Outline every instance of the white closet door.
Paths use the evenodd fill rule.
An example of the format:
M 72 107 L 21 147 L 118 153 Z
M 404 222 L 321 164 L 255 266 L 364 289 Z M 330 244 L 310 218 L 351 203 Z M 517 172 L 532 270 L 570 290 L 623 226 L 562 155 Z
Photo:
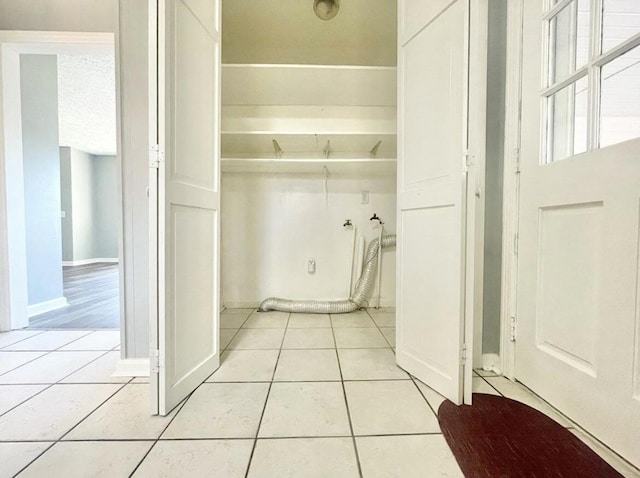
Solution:
M 218 0 L 151 0 L 151 26 L 152 50 L 155 42 L 154 28 L 157 32 L 156 90 L 153 85 L 155 52 L 151 52 L 152 91 L 157 91 L 157 126 L 158 162 L 157 171 L 152 163 L 151 192 L 158 202 L 152 203 L 152 263 L 152 289 L 157 288 L 156 302 L 152 304 L 152 313 L 157 319 L 157 325 L 152 316 L 152 389 L 157 391 L 157 397 L 152 397 L 152 409 L 157 402 L 157 413 L 165 415 L 207 378 L 219 365 L 219 211 L 220 157 L 219 153 L 220 69 L 220 5 Z
M 399 3 L 399 89 L 397 295 L 397 364 L 457 404 L 471 401 L 471 349 L 474 301 L 474 247 L 476 219 L 478 167 L 470 166 L 468 152 L 477 156 L 476 164 L 483 163 L 479 145 L 484 145 L 484 104 L 486 80 L 486 2 L 465 0 L 447 1 L 430 1 L 406 0 Z M 464 365 L 464 355 L 469 356 L 468 367 Z

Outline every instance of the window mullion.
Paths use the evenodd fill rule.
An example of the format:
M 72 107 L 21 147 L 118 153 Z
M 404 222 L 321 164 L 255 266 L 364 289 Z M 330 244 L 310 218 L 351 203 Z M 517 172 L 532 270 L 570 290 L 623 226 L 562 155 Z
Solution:
M 552 68 L 550 64 L 551 52 L 551 48 L 553 44 L 551 24 L 551 21 L 546 19 L 542 21 L 543 29 L 543 34 L 542 38 L 543 42 L 542 48 L 543 57 L 542 61 L 543 79 L 542 89 L 546 88 L 551 83 L 551 74 Z M 550 139 L 551 135 L 550 128 L 548 99 L 543 95 L 541 105 L 541 116 L 544 120 L 542 129 L 544 150 L 543 164 L 549 162 L 551 157 L 550 144 Z
M 554 17 L 570 3 L 574 0 L 562 0 L 557 3 L 553 6 L 550 1 L 547 7 L 547 12 L 544 16 L 543 21 L 549 21 Z
M 559 81 L 552 85 L 548 87 L 543 89 L 541 93 L 542 96 L 548 97 L 554 94 L 580 79 L 588 74 L 588 70 L 589 66 L 585 65 L 561 81 Z
M 595 64 L 595 59 L 600 56 L 602 49 L 603 0 L 591 0 L 590 47 L 588 67 L 589 71 L 589 77 L 587 123 L 587 150 L 593 150 L 598 148 L 599 144 L 600 118 L 601 77 L 601 68 Z

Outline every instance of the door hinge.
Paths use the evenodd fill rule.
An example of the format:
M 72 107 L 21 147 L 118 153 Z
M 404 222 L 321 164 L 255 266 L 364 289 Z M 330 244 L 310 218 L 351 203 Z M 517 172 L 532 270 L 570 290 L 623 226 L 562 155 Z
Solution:
M 514 233 L 514 240 L 513 245 L 514 255 L 518 256 L 519 244 L 519 235 L 516 231 L 516 233 Z
M 515 174 L 521 173 L 520 172 L 520 148 L 515 148 L 514 153 L 514 170 Z
M 151 373 L 159 373 L 161 367 L 160 360 L 159 350 L 154 350 L 150 351 L 150 369 Z
M 472 157 L 468 149 L 464 149 L 466 150 L 463 150 L 463 172 L 467 173 L 469 170 L 469 168 L 472 164 Z
M 164 160 L 164 152 L 160 150 L 160 147 L 157 143 L 150 148 L 150 160 L 149 167 L 155 169 L 159 169 L 160 162 Z
M 463 344 L 460 350 L 460 362 L 462 365 L 466 365 L 467 359 L 467 348 L 466 344 Z
M 510 341 L 515 343 L 516 339 L 516 317 L 511 315 L 510 320 Z

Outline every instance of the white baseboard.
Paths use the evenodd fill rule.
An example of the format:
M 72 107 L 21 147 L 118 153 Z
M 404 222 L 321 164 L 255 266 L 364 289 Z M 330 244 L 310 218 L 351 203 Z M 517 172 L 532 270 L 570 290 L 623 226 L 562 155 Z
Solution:
M 396 305 L 395 301 L 387 300 L 382 299 L 380 302 L 380 308 L 394 308 L 397 306 Z M 371 309 L 375 309 L 376 304 L 376 300 L 371 300 L 367 308 Z
M 85 265 L 97 263 L 118 263 L 120 259 L 116 258 L 92 258 L 88 259 L 73 261 L 63 261 L 62 264 L 64 266 L 72 266 Z
M 482 369 L 486 371 L 492 371 L 498 375 L 502 375 L 501 364 L 501 360 L 499 355 L 494 353 L 482 354 Z
M 132 377 L 136 376 L 141 377 L 148 377 L 150 374 L 150 362 L 149 358 L 137 358 L 133 359 L 120 359 L 112 376 L 117 377 Z
M 260 305 L 261 301 L 224 301 L 224 308 L 228 309 L 241 308 L 256 308 Z M 394 300 L 380 300 L 380 307 L 388 308 L 396 305 Z M 370 301 L 368 308 L 374 308 L 376 304 L 375 299 Z M 344 300 L 344 298 L 339 299 L 313 299 L 316 300 L 327 300 L 331 301 L 340 300 Z
M 257 308 L 260 304 L 260 302 L 252 301 L 225 301 L 224 304 L 224 309 L 247 308 Z
M 62 308 L 69 305 L 67 299 L 63 297 L 53 299 L 51 300 L 42 302 L 28 306 L 27 311 L 28 318 L 38 315 L 55 310 Z

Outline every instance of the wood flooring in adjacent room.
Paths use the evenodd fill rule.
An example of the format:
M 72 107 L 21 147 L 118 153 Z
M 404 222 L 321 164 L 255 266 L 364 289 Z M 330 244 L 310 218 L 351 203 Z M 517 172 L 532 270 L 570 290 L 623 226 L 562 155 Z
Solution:
M 30 328 L 71 328 L 75 329 L 82 328 L 90 329 L 119 328 L 120 324 L 119 295 L 119 269 L 118 264 L 108 263 L 93 264 L 63 267 L 64 283 L 64 294 L 70 304 L 66 307 L 30 318 Z

